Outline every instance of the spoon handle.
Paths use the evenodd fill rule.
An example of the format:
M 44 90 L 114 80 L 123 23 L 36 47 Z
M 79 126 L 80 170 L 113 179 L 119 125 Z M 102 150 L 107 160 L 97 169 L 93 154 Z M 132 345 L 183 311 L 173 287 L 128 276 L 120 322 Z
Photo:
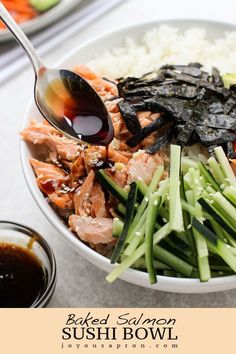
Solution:
M 34 69 L 36 76 L 37 76 L 40 69 L 40 68 L 45 67 L 44 66 L 41 61 L 41 60 L 36 51 L 27 37 L 9 13 L 4 6 L 0 0 L 0 18 L 5 24 L 12 33 L 18 42 L 23 48 L 29 57 L 30 60 Z

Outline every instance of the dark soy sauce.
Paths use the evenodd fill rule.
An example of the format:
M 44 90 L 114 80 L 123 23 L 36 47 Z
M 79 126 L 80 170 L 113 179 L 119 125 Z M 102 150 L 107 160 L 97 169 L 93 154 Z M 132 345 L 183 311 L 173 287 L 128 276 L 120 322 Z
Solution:
M 66 89 L 70 95 L 70 99 L 66 101 L 64 108 L 64 117 L 71 126 L 78 138 L 93 145 L 108 145 L 113 138 L 114 133 L 112 123 L 105 106 L 101 99 L 90 85 L 86 81 L 78 79 L 78 75 L 66 70 L 60 70 L 61 79 Z
M 109 168 L 113 166 L 113 164 L 108 158 L 108 146 L 114 136 L 114 132 L 111 119 L 104 104 L 99 96 L 89 84 L 89 83 L 78 76 L 77 74 L 67 70 L 60 70 L 60 78 L 51 82 L 46 89 L 44 100 L 46 104 L 47 110 L 45 113 L 45 118 L 50 118 L 50 122 L 54 124 L 59 129 L 75 138 L 94 145 L 101 145 L 106 147 L 106 157 L 104 161 L 99 161 L 96 167 L 97 169 L 104 168 Z M 45 190 L 48 190 L 52 187 L 49 185 L 45 185 Z M 40 102 L 40 97 L 37 98 Z
M 48 87 L 45 94 L 45 101 L 49 109 L 47 116 L 51 114 L 50 118 L 57 116 L 57 120 L 54 119 L 55 126 L 67 133 L 78 139 L 93 145 L 101 145 L 105 146 L 109 144 L 113 138 L 114 135 L 112 122 L 104 104 L 101 99 L 87 81 L 83 80 L 75 73 L 65 70 L 60 70 L 60 79 L 53 81 Z
M 114 166 L 114 162 L 110 160 L 109 159 L 109 147 L 107 144 L 106 149 L 105 160 L 101 160 L 95 165 L 96 169 L 101 169 L 112 168 Z
M 0 308 L 20 308 L 29 307 L 41 296 L 45 289 L 47 284 L 47 276 L 40 261 L 30 250 L 13 244 L 1 243 L 0 246 Z

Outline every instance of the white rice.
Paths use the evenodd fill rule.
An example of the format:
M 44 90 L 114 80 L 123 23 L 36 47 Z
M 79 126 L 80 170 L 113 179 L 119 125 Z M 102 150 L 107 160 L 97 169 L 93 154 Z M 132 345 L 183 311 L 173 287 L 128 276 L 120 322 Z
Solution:
M 140 42 L 136 42 L 132 39 L 128 38 L 124 41 L 124 46 L 111 51 L 107 51 L 103 54 L 88 63 L 93 68 L 102 75 L 112 78 L 125 77 L 130 75 L 139 76 L 150 71 L 155 70 L 165 64 L 187 64 L 191 62 L 201 62 L 204 66 L 205 70 L 210 71 L 212 66 L 215 66 L 223 73 L 229 72 L 236 73 L 236 31 L 223 34 L 223 37 L 213 41 L 208 41 L 205 29 L 193 28 L 180 33 L 177 28 L 163 25 L 145 33 Z

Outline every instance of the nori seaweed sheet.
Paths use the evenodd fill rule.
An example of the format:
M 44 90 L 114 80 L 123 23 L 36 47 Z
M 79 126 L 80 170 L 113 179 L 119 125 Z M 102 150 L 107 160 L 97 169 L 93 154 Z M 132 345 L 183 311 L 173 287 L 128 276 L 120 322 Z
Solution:
M 128 130 L 133 134 L 136 134 L 140 132 L 141 128 L 141 126 L 135 110 L 133 108 L 127 101 L 123 100 L 118 103 L 118 106 L 121 114 L 124 120 Z
M 228 142 L 236 141 L 236 134 L 232 131 L 224 129 L 218 129 L 210 128 L 203 126 L 196 126 L 195 130 L 199 137 L 203 145 L 208 146 L 213 145 L 211 144 L 217 145 L 221 145 Z
M 182 99 L 175 98 L 171 98 L 155 96 L 150 99 L 144 101 L 146 104 L 146 108 L 149 110 L 153 112 L 161 112 L 165 113 L 168 117 L 174 119 L 176 122 L 181 123 L 187 122 L 192 116 L 194 107 L 191 104 L 191 102 L 186 101 Z
M 165 116 L 161 116 L 152 122 L 148 125 L 143 128 L 138 134 L 130 138 L 126 141 L 126 144 L 131 147 L 134 147 L 141 143 L 143 139 L 150 135 L 152 133 L 164 126 L 171 121 L 170 120 L 170 119 Z
M 172 139 L 173 135 L 173 130 L 170 130 L 162 136 L 157 138 L 157 139 L 154 144 L 150 145 L 146 150 L 147 153 L 152 154 L 153 154 L 165 147 Z
M 236 116 L 234 117 L 229 115 L 219 114 L 209 114 L 205 116 L 207 117 L 203 117 L 203 120 L 198 124 L 204 126 L 214 128 L 218 128 L 222 129 L 222 128 L 230 130 L 236 130 Z
M 212 70 L 212 82 L 214 86 L 219 87 L 223 87 L 224 85 L 224 83 L 219 71 L 216 67 L 213 67 Z
M 158 86 L 152 86 L 144 87 L 144 86 L 133 89 L 125 93 L 125 99 L 130 100 L 128 99 L 135 98 L 149 98 L 150 96 L 154 96 L 156 95 L 166 97 L 174 97 L 185 98 L 189 99 L 196 98 L 198 90 L 197 87 L 184 84 L 182 85 L 178 85 L 171 83 L 167 83 L 169 84 L 165 84 Z
M 229 97 L 227 101 L 225 103 L 223 107 L 224 112 L 225 114 L 229 114 L 233 109 L 234 108 L 236 108 L 236 98 L 234 94 L 233 96 Z
M 155 143 L 146 150 L 152 154 L 170 141 L 170 136 L 175 138 L 177 143 L 182 146 L 191 144 L 199 141 L 210 151 L 213 146 L 218 145 L 222 145 L 226 148 L 230 142 L 235 141 L 236 119 L 236 85 L 233 85 L 229 88 L 225 88 L 222 78 L 218 69 L 213 66 L 211 74 L 203 71 L 201 63 L 191 63 L 188 65 L 164 65 L 156 72 L 148 73 L 139 78 L 134 77 L 120 78 L 117 85 L 119 94 L 123 99 L 118 105 L 128 130 L 134 135 L 127 142 L 128 145 L 133 147 L 137 145 L 146 137 L 150 134 L 159 129 L 164 125 L 164 120 L 173 121 L 173 125 L 169 129 L 168 133 L 164 134 L 163 137 L 159 137 Z M 147 126 L 148 127 L 141 128 L 136 112 L 149 111 L 153 113 L 161 113 L 161 117 Z
M 183 146 L 187 145 L 187 144 L 195 130 L 196 126 L 196 122 L 190 120 L 184 125 L 183 125 L 178 134 L 176 138 L 176 143 L 181 146 L 183 147 Z

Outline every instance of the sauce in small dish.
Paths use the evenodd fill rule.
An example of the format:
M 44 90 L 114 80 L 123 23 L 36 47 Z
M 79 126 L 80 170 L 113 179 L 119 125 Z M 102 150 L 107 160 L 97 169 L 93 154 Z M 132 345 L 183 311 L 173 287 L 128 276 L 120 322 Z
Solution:
M 12 307 L 16 307 L 20 308 L 25 307 L 30 307 L 43 293 L 47 284 L 47 273 L 44 268 L 41 261 L 38 258 L 30 249 L 13 244 L 4 243 L 0 243 L 0 308 Z
M 51 248 L 44 238 L 34 230 L 26 226 L 17 223 L 6 221 L 0 221 L 0 308 L 28 308 L 45 307 L 49 301 L 55 289 L 56 281 L 56 266 L 55 257 Z

